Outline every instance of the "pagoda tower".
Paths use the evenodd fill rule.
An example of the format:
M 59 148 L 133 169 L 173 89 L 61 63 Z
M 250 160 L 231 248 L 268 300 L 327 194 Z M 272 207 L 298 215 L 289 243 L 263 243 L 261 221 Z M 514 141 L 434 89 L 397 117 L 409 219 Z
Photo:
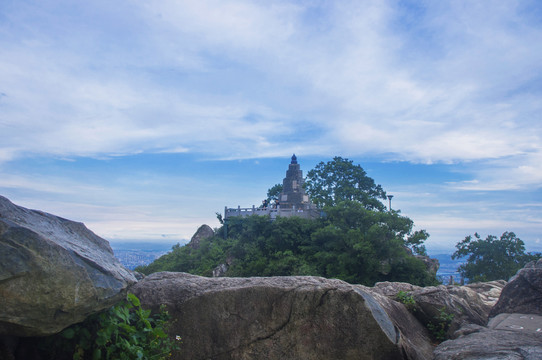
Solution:
M 283 180 L 283 189 L 279 196 L 280 206 L 281 209 L 290 209 L 295 208 L 297 209 L 310 208 L 312 204 L 310 203 L 309 196 L 306 194 L 303 186 L 304 182 L 302 171 L 297 161 L 297 157 L 294 153 L 286 173 L 286 177 Z
M 289 217 L 293 216 L 300 217 L 307 219 L 316 219 L 324 215 L 322 211 L 317 208 L 317 206 L 311 203 L 308 195 L 305 191 L 303 174 L 297 161 L 295 153 L 291 158 L 291 162 L 287 171 L 286 176 L 283 180 L 283 188 L 278 199 L 278 206 L 263 206 L 257 207 L 254 205 L 250 208 L 242 208 L 239 206 L 236 208 L 231 208 L 225 207 L 224 217 L 224 221 L 231 217 L 245 217 L 254 215 L 263 216 L 269 216 L 272 221 L 279 217 Z

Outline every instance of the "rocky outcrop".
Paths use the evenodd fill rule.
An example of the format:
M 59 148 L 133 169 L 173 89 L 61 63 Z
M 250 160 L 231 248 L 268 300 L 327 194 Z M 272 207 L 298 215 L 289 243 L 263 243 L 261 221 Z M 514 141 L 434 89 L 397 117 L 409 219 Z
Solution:
M 415 258 L 422 261 L 424 264 L 428 272 L 433 275 L 436 276 L 438 270 L 440 266 L 439 260 L 434 258 L 431 258 L 427 256 L 419 255 L 414 255 Z
M 136 282 L 136 278 L 116 260 L 107 241 L 97 236 L 82 224 L 39 211 L 31 210 L 15 205 L 0 195 L 0 335 L 21 336 L 42 336 L 56 333 L 74 323 L 81 322 L 90 314 L 109 307 L 124 297 L 128 286 Z
M 495 316 L 502 313 L 517 313 L 542 315 L 542 258 L 535 262 L 531 262 L 517 272 L 515 276 L 511 279 L 503 290 L 500 299 L 491 312 L 491 316 Z
M 497 303 L 490 312 L 491 318 L 486 326 L 476 326 L 471 324 L 463 327 L 455 334 L 457 339 L 443 342 L 435 350 L 435 360 L 454 359 L 470 360 L 479 359 L 512 359 L 535 360 L 542 359 L 542 318 L 540 314 L 542 270 L 542 260 L 528 264 L 516 274 L 504 288 Z M 487 286 L 485 282 L 477 286 Z
M 192 236 L 191 241 L 186 245 L 194 249 L 198 249 L 200 246 L 200 242 L 205 239 L 214 236 L 214 232 L 212 228 L 206 224 L 202 224 L 198 229 L 194 235 Z
M 392 299 L 395 299 L 398 293 L 402 291 L 402 292 L 411 293 L 418 290 L 422 289 L 422 287 L 402 282 L 389 282 L 379 282 L 374 285 L 373 290 L 379 293 Z
M 225 277 L 229 268 L 233 263 L 235 260 L 235 258 L 231 256 L 226 257 L 226 262 L 219 265 L 214 269 L 213 268 L 212 276 L 215 277 Z
M 440 266 L 439 260 L 435 258 L 430 258 L 429 256 L 421 255 L 417 254 L 415 255 L 412 249 L 406 246 L 403 246 L 403 248 L 409 256 L 411 256 L 423 262 L 428 272 L 434 276 L 436 276 L 436 274 Z
M 464 286 L 446 286 L 442 285 L 434 287 L 427 287 L 414 291 L 412 295 L 416 303 L 416 316 L 422 323 L 426 324 L 432 321 L 432 319 L 438 319 L 441 314 L 452 314 L 453 318 L 447 332 L 447 338 L 453 337 L 453 333 L 461 327 L 467 324 L 486 325 L 491 309 L 496 303 L 505 284 L 505 281 L 492 281 L 494 282 L 469 284 Z
M 426 331 L 403 306 L 365 287 L 352 285 L 339 280 L 333 280 L 316 277 L 228 278 L 207 278 L 181 273 L 155 273 L 142 280 L 131 289 L 146 307 L 156 309 L 164 303 L 175 320 L 170 330 L 173 335 L 180 335 L 183 339 L 182 359 L 308 359 L 431 359 L 432 348 Z
M 443 342 L 435 349 L 434 360 L 476 360 L 485 359 L 514 360 L 537 360 L 542 359 L 542 316 L 530 316 L 519 314 L 502 314 L 490 321 L 487 327 L 477 326 L 456 339 Z
M 491 309 L 497 301 L 503 288 L 507 282 L 504 281 L 494 281 L 485 283 L 476 283 L 463 286 L 446 286 L 442 285 L 429 287 L 420 287 L 405 283 L 384 282 L 375 284 L 374 290 L 393 299 L 395 299 L 400 290 L 407 293 L 414 299 L 413 313 L 421 323 L 426 324 L 432 322 L 443 314 L 452 314 L 453 318 L 448 328 L 447 337 L 453 337 L 454 332 L 466 324 L 486 325 Z

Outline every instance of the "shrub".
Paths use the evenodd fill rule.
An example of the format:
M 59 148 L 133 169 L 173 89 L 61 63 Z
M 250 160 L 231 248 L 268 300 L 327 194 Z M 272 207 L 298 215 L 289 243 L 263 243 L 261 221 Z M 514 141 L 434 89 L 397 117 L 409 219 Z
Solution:
M 403 303 L 410 312 L 415 312 L 416 310 L 416 304 L 415 300 L 412 295 L 407 292 L 403 291 L 399 291 L 396 296 L 396 298 L 399 302 Z
M 446 334 L 454 318 L 454 314 L 450 313 L 446 310 L 446 307 L 442 307 L 439 311 L 438 315 L 427 324 L 427 328 L 430 332 L 436 341 L 443 342 L 447 338 Z
M 174 351 L 179 348 L 175 341 L 181 340 L 178 336 L 173 340 L 169 339 L 165 331 L 170 317 L 163 305 L 155 316 L 151 316 L 151 311 L 142 309 L 139 299 L 133 294 L 129 293 L 125 300 L 104 312 L 91 316 L 82 323 L 71 326 L 56 336 L 48 339 L 43 350 L 48 358 L 67 359 L 69 355 L 73 360 L 107 360 L 118 359 L 122 360 L 143 359 L 168 359 Z

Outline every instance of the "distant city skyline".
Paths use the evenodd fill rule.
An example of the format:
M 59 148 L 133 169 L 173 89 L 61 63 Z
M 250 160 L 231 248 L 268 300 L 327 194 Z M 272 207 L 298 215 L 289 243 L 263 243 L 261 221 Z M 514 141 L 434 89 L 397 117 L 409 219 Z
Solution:
M 282 182 L 292 153 L 296 153 L 304 175 L 318 163 L 340 155 L 357 163 L 393 197 L 391 205 L 413 220 L 417 228 L 429 231 L 428 249 L 449 251 L 466 236 L 478 231 L 483 237 L 512 231 L 525 242 L 529 251 L 542 251 L 542 45 L 542 4 L 538 1 L 475 2 L 469 1 L 352 1 L 328 2 L 217 0 L 181 1 L 103 1 L 81 2 L 4 0 L 0 7 L 0 193 L 15 203 L 82 222 L 99 235 L 111 241 L 187 241 L 203 222 L 217 228 L 216 212 L 239 205 L 243 207 L 260 204 L 270 186 Z

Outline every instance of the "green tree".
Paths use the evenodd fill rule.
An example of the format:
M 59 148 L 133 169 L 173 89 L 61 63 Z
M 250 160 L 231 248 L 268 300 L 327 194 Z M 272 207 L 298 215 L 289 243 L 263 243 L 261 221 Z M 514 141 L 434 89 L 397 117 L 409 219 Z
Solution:
M 425 247 L 426 246 L 422 244 L 430 237 L 426 230 L 418 230 L 408 236 L 405 241 L 405 245 L 406 245 L 412 249 L 414 253 L 425 256 L 427 256 L 427 252 Z M 411 221 L 410 226 L 411 230 L 414 224 Z
M 380 212 L 366 209 L 361 203 L 354 201 L 342 201 L 335 206 L 326 208 L 327 218 L 323 220 L 324 226 L 316 230 L 312 235 L 311 245 L 314 249 L 318 272 L 327 277 L 336 277 L 349 282 L 371 285 L 378 281 L 408 281 L 420 285 L 431 285 L 435 283 L 434 274 L 429 273 L 422 261 L 409 255 L 405 248 L 410 238 L 415 237 L 418 248 L 425 250 L 421 244 L 423 235 L 428 236 L 426 232 L 420 232 L 412 233 L 413 223 L 408 217 L 400 216 L 398 212 Z
M 502 279 L 507 280 L 512 276 L 528 262 L 540 258 L 541 254 L 537 253 L 533 254 L 525 252 L 524 242 L 512 232 L 504 232 L 499 239 L 495 236 L 489 235 L 483 240 L 477 232 L 472 236 L 466 236 L 465 239 L 456 244 L 457 251 L 452 255 L 452 259 L 467 257 L 467 262 L 458 268 L 461 275 L 473 281 L 489 281 Z
M 305 188 L 314 203 L 322 207 L 329 206 L 333 206 L 342 201 L 348 200 L 353 201 L 357 201 L 364 205 L 367 209 L 383 211 L 385 207 L 379 199 L 386 199 L 386 194 L 380 185 L 376 185 L 373 179 L 369 177 L 360 165 L 354 165 L 353 161 L 339 157 L 334 157 L 332 161 L 328 161 L 327 163 L 321 162 L 313 169 L 308 172 L 305 181 Z
M 283 185 L 281 184 L 276 184 L 269 189 L 268 190 L 267 195 L 267 199 L 268 203 L 270 203 L 274 200 L 278 200 L 281 192 L 282 192 L 283 188 Z

